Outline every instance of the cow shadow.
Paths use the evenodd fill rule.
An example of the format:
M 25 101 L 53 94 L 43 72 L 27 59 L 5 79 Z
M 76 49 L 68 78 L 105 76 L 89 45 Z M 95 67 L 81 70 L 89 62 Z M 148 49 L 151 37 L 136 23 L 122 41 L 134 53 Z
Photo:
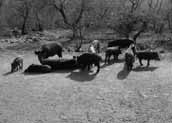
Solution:
M 152 71 L 152 72 L 156 70 L 157 69 L 159 68 L 157 67 L 147 67 L 137 66 L 137 67 L 133 69 L 133 71 L 138 72 L 148 71 Z
M 60 69 L 58 70 L 52 70 L 51 73 L 60 73 L 58 74 L 63 73 L 61 74 L 66 73 L 70 73 L 76 69 Z
M 97 73 L 90 73 L 89 71 L 83 70 L 85 71 L 80 70 L 78 71 L 73 71 L 65 78 L 70 78 L 70 79 L 75 81 L 82 82 L 90 81 L 94 79 L 96 77 Z
M 51 70 L 50 72 L 46 72 L 42 71 L 43 72 L 23 72 L 24 75 L 35 75 L 48 74 L 59 74 L 70 73 L 76 69 L 60 69 L 58 70 Z
M 22 74 L 26 75 L 27 76 L 33 76 L 36 75 L 34 76 L 38 75 L 49 74 L 51 72 L 45 72 L 47 73 L 41 72 L 23 72 Z
M 108 63 L 105 64 L 104 62 L 103 65 L 100 66 L 100 68 L 104 68 L 114 64 L 116 62 L 112 62 Z
M 4 72 L 3 76 L 7 76 L 13 73 L 13 72 L 10 71 L 5 73 Z
M 108 66 L 112 65 L 116 63 L 123 63 L 124 61 L 124 59 L 120 59 L 116 60 L 110 60 L 110 62 L 105 64 L 105 63 L 100 67 L 103 68 L 104 68 Z
M 117 77 L 119 80 L 123 80 L 127 78 L 131 71 L 132 70 L 127 70 L 127 68 L 125 64 L 124 63 L 123 69 L 117 74 Z

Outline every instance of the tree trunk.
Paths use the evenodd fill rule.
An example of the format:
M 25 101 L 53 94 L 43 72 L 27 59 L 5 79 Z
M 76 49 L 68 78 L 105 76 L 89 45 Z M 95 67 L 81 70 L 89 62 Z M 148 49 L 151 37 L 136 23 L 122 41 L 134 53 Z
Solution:
M 147 24 L 146 22 L 143 22 L 143 24 L 140 30 L 134 35 L 133 39 L 135 44 L 136 44 L 136 40 L 140 35 L 143 31 L 144 33 L 145 28 L 146 30 Z
M 78 31 L 79 31 L 79 41 L 80 39 L 79 45 L 78 45 L 76 50 L 77 52 L 80 51 L 81 47 L 82 47 L 83 41 L 82 28 L 80 27 Z
M 24 21 L 22 25 L 21 34 L 24 35 L 27 33 L 25 31 L 27 30 L 25 29 L 26 27 L 26 19 L 24 19 Z
M 72 28 L 73 33 L 72 38 L 73 39 L 78 38 L 77 31 L 77 29 L 74 25 Z
M 37 11 L 36 13 L 36 17 L 38 29 L 38 31 L 43 31 L 43 27 L 40 21 L 39 16 Z

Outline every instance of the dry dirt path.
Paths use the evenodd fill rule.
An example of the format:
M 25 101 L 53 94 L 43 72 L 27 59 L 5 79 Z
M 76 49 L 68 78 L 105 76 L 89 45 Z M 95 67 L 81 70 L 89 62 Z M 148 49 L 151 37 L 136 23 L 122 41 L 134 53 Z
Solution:
M 123 63 L 116 63 L 109 66 L 104 66 L 98 75 L 89 75 L 85 72 L 71 71 L 60 71 L 46 74 L 30 75 L 25 75 L 21 72 L 9 74 L 10 66 L 9 64 L 14 57 L 18 54 L 14 52 L 3 52 L 0 56 L 0 62 L 1 66 L 0 73 L 0 123 L 172 123 L 172 64 L 169 60 L 164 60 L 160 62 L 151 62 L 152 66 L 148 69 L 137 68 L 129 73 L 123 70 Z M 37 58 L 30 51 L 22 54 L 24 58 L 24 68 L 33 63 L 38 63 Z

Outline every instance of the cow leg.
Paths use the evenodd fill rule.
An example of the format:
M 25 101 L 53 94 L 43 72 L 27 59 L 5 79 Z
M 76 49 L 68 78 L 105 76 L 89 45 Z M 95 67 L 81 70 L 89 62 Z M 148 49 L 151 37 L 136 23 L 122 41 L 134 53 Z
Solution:
M 150 60 L 148 58 L 147 62 L 147 66 L 148 68 L 150 64 Z
M 117 58 L 115 54 L 113 54 L 114 60 L 114 61 L 118 59 Z
M 88 64 L 87 68 L 88 66 L 88 71 L 90 71 L 91 64 Z
M 130 68 L 129 67 L 129 63 L 126 62 L 125 64 L 128 71 Z
M 118 60 L 118 58 L 119 54 L 116 55 L 116 60 Z
M 96 63 L 97 69 L 96 73 L 99 73 L 100 69 L 100 63 L 98 63 L 100 62 Z
M 24 69 L 23 68 L 23 64 L 21 62 L 20 66 L 20 70 Z
M 139 59 L 139 62 L 141 66 L 143 66 L 142 61 L 142 59 Z
M 11 66 L 11 72 L 14 72 L 14 66 Z
M 107 56 L 105 56 L 105 65 L 107 62 Z
M 132 70 L 133 66 L 133 62 L 130 66 L 130 70 Z
M 21 64 L 21 69 L 23 69 L 23 61 Z
M 16 72 L 17 66 L 15 66 L 13 70 L 13 72 Z
M 111 54 L 109 54 L 108 59 L 108 63 L 110 63 Z
M 16 67 L 16 71 L 18 71 L 18 64 Z

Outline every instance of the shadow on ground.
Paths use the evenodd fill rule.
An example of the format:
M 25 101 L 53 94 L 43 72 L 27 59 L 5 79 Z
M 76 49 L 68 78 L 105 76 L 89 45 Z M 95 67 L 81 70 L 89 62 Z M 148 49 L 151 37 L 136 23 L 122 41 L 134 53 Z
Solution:
M 14 72 L 9 71 L 9 72 L 3 74 L 3 76 L 7 76 L 13 73 Z
M 132 70 L 136 72 L 151 71 L 155 71 L 158 67 L 143 67 L 139 66 L 135 68 Z
M 43 72 L 37 71 L 39 72 L 23 72 L 24 75 L 34 75 L 47 74 L 54 74 L 58 73 L 56 74 L 70 73 L 74 70 L 76 69 L 60 69 L 58 70 L 53 70 L 49 72 L 41 71 Z
M 107 64 L 104 63 L 101 67 L 102 68 L 104 68 L 108 66 L 112 65 L 116 63 L 123 63 L 124 61 L 124 59 L 120 59 L 118 60 L 113 61 L 115 60 L 109 60 L 111 61 Z
M 29 75 L 27 76 L 31 75 L 29 76 L 36 75 L 48 74 L 50 73 L 37 72 L 23 72 L 24 75 Z
M 126 79 L 131 71 L 127 70 L 127 68 L 125 64 L 124 65 L 124 66 L 122 70 L 117 74 L 117 78 L 120 80 L 122 80 Z
M 80 71 L 73 71 L 65 78 L 70 78 L 72 80 L 80 82 L 90 81 L 94 79 L 95 78 L 97 74 L 95 73 L 91 73 L 87 71 L 82 71 L 78 70 Z

